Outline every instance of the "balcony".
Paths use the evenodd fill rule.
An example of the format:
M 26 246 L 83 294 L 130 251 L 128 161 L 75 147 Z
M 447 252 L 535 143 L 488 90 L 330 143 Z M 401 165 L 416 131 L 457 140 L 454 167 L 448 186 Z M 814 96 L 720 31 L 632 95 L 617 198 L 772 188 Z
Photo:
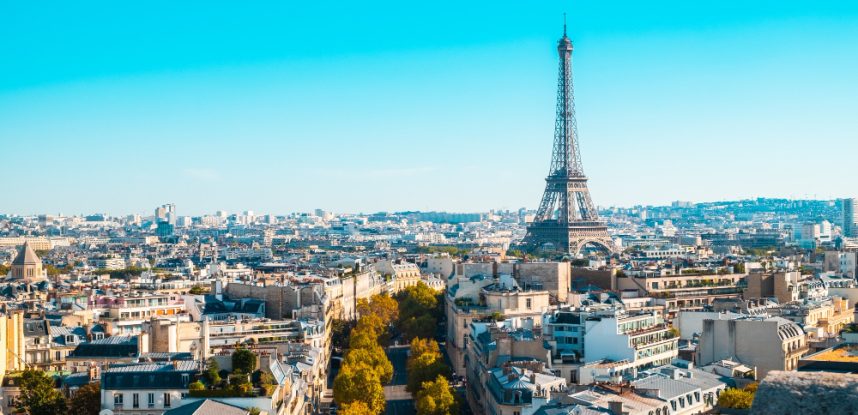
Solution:
M 668 333 L 667 335 L 647 341 L 632 343 L 632 347 L 636 350 L 638 350 L 656 346 L 663 343 L 667 343 L 672 341 L 676 341 L 677 337 L 671 333 Z
M 655 298 L 676 298 L 699 297 L 742 294 L 743 289 L 739 287 L 683 287 L 672 289 L 669 288 L 661 290 L 651 290 L 648 294 Z
M 788 357 L 792 357 L 799 356 L 806 354 L 809 350 L 809 347 L 806 345 L 796 348 L 791 348 L 784 354 Z
M 666 324 L 659 324 L 653 326 L 623 333 L 622 334 L 632 337 L 636 337 L 648 334 L 655 333 L 659 331 L 666 330 L 669 328 Z

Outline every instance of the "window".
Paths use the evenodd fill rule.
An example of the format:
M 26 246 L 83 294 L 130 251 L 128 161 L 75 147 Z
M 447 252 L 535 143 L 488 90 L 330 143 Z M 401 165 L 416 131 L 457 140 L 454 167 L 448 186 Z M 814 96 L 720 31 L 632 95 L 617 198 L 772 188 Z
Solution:
M 186 373 L 181 375 L 182 382 L 184 387 L 187 387 L 189 383 L 189 374 Z
M 62 360 L 61 351 L 56 351 L 55 354 L 55 360 L 58 361 Z
M 528 309 L 528 310 L 532 308 L 532 300 L 531 298 L 527 298 L 526 301 L 526 309 Z
M 137 393 L 133 393 L 132 397 L 133 397 L 132 407 L 135 408 L 139 408 L 139 394 Z
M 119 408 L 123 407 L 124 395 L 121 393 L 114 393 L 113 398 L 114 396 L 114 407 Z
M 164 408 L 168 408 L 171 407 L 171 395 L 168 393 L 164 393 Z
M 153 393 L 148 393 L 148 408 L 154 408 L 155 406 L 155 394 Z

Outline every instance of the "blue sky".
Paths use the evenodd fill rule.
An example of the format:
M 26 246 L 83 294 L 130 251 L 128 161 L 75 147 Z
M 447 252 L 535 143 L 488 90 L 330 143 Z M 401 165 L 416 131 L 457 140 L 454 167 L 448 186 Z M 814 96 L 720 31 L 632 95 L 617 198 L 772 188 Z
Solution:
M 699 201 L 767 196 L 828 198 L 857 195 L 858 106 L 858 2 L 798 1 L 294 2 L 9 2 L 0 3 L 0 150 L 4 183 L 0 198 L 0 213 L 147 213 L 160 203 L 175 202 L 180 214 L 248 210 L 277 214 L 321 208 L 342 212 L 405 210 L 484 211 L 493 208 L 537 207 L 551 152 L 557 68 L 556 42 L 562 31 L 562 12 L 568 12 L 569 34 L 575 44 L 575 92 L 582 153 L 594 200 L 599 205 L 663 204 L 675 200 Z

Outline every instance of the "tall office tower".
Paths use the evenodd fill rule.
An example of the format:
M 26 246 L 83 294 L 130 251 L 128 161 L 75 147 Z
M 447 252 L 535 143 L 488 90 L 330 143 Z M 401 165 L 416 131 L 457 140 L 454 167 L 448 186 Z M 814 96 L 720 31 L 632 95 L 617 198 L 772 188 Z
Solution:
M 854 198 L 848 198 L 846 199 L 841 199 L 841 203 L 843 215 L 843 234 L 847 237 L 858 237 L 858 217 L 856 217 L 856 210 L 858 210 L 858 199 Z
M 582 166 L 575 115 L 572 76 L 572 55 L 573 45 L 566 35 L 566 29 L 564 24 L 564 33 L 558 44 L 558 49 L 560 60 L 554 141 L 551 164 L 543 197 L 535 218 L 528 227 L 524 243 L 530 250 L 555 251 L 577 254 L 586 246 L 593 246 L 608 252 L 613 252 L 613 243 L 608 233 L 606 223 L 600 220 L 590 196 Z
M 161 222 L 163 221 L 175 225 L 176 217 L 176 213 L 175 204 L 165 204 L 155 209 L 155 222 Z

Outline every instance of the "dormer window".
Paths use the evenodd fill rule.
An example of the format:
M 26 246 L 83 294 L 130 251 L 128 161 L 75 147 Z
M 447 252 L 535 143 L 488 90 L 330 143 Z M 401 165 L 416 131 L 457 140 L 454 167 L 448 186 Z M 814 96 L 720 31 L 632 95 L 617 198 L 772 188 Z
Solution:
M 68 344 L 72 344 L 76 343 L 76 336 L 72 335 L 66 335 L 65 338 L 65 342 Z

